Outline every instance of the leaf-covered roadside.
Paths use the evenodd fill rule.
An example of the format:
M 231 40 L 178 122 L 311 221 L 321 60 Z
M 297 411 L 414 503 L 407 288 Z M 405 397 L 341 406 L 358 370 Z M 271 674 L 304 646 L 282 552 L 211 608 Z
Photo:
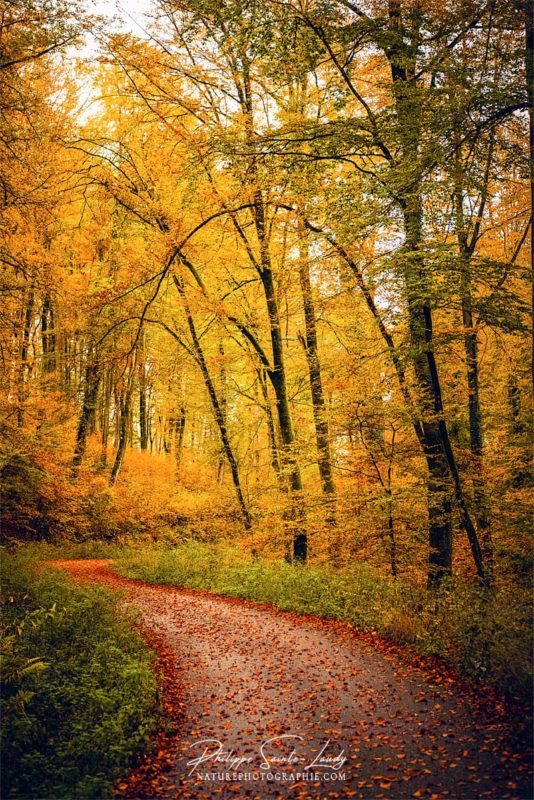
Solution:
M 429 597 L 423 586 L 414 585 L 401 576 L 394 580 L 365 564 L 354 564 L 345 570 L 334 570 L 325 565 L 293 565 L 263 558 L 253 558 L 234 547 L 189 541 L 175 548 L 149 548 L 134 550 L 127 557 L 114 562 L 113 568 L 120 575 L 156 583 L 175 585 L 273 605 L 281 609 L 345 621 L 362 631 L 374 630 L 391 641 L 410 646 L 423 655 L 441 657 L 462 674 L 476 681 L 495 686 L 514 703 L 522 703 L 525 720 L 531 718 L 532 669 L 531 664 L 532 638 L 530 593 L 516 588 L 513 594 L 506 585 L 496 586 L 492 594 L 459 579 L 443 586 L 439 595 Z
M 260 800 L 282 797 L 306 799 L 355 797 L 389 800 L 416 797 L 464 800 L 481 798 L 520 800 L 530 796 L 532 762 L 525 743 L 517 739 L 519 715 L 510 716 L 495 694 L 463 681 L 436 659 L 415 658 L 405 648 L 393 646 L 371 631 L 365 633 L 343 622 L 290 612 L 236 598 L 218 597 L 204 591 L 148 583 L 116 576 L 108 560 L 61 560 L 55 563 L 81 582 L 100 583 L 125 592 L 157 637 L 148 640 L 157 652 L 166 716 L 173 727 L 159 733 L 153 751 L 128 778 L 118 781 L 114 789 L 116 798 L 172 800 L 250 797 Z M 315 753 L 328 738 L 334 750 L 344 749 L 348 759 L 343 784 L 301 781 L 277 783 L 240 779 L 232 769 L 211 765 L 222 777 L 214 782 L 191 770 L 192 749 L 198 741 L 212 736 L 225 744 L 225 753 L 250 754 L 257 767 L 261 745 L 267 738 L 297 731 Z
M 135 756 L 143 750 L 158 721 L 158 690 L 153 668 L 153 655 L 118 605 L 117 597 L 101 587 L 79 587 L 71 585 L 61 574 L 47 570 L 36 576 L 28 560 L 9 555 L 4 561 L 2 580 L 2 694 L 1 705 L 3 724 L 2 794 L 6 798 L 107 798 L 112 781 L 127 771 Z

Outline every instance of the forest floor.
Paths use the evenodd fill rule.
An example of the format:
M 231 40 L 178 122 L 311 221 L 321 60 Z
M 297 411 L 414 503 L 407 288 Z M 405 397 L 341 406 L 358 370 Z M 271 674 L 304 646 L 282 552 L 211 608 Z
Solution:
M 519 744 L 512 745 L 513 724 L 498 701 L 457 680 L 439 665 L 417 659 L 369 634 L 362 634 L 343 623 L 293 613 L 197 591 L 145 583 L 116 576 L 108 560 L 47 562 L 67 570 L 75 579 L 99 583 L 125 592 L 125 601 L 138 607 L 145 637 L 156 652 L 167 722 L 155 743 L 154 752 L 145 757 L 129 777 L 115 785 L 115 798 L 322 798 L 455 798 L 531 798 L 530 762 Z

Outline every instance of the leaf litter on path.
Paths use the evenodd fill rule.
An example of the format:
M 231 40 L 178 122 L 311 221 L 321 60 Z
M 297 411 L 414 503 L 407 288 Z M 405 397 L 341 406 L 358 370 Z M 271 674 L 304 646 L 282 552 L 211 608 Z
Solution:
M 532 796 L 531 758 L 511 738 L 513 725 L 498 697 L 462 681 L 440 663 L 417 657 L 373 634 L 358 632 L 346 623 L 287 612 L 241 600 L 123 578 L 114 573 L 108 560 L 54 561 L 76 579 L 98 583 L 125 592 L 126 600 L 140 611 L 142 633 L 156 654 L 166 723 L 154 740 L 152 751 L 142 758 L 131 774 L 114 786 L 114 798 L 198 799 L 239 797 L 262 800 L 266 798 L 381 798 L 391 800 L 410 798 L 464 800 L 526 800 Z

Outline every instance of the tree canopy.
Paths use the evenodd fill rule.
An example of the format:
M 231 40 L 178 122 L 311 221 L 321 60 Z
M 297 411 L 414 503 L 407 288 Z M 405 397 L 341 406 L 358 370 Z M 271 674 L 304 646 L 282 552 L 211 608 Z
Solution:
M 232 537 L 257 554 L 266 551 L 298 562 L 311 558 L 343 566 L 357 558 L 437 587 L 455 569 L 488 587 L 505 577 L 523 581 L 528 558 L 532 376 L 532 25 L 527 1 L 361 0 L 154 0 L 144 36 L 126 33 L 62 1 L 8 2 L 0 18 L 0 217 L 3 308 L 1 318 L 3 472 L 6 540 L 64 536 L 151 537 L 172 531 L 201 538 Z M 92 51 L 79 48 L 92 30 Z

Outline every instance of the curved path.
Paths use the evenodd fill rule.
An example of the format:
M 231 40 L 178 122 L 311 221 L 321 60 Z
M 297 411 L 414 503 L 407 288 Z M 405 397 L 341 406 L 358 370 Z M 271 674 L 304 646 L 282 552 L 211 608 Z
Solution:
M 500 710 L 476 702 L 473 693 L 466 693 L 439 669 L 429 670 L 407 662 L 400 653 L 341 624 L 203 593 L 124 579 L 114 574 L 106 560 L 54 562 L 78 579 L 99 582 L 127 592 L 127 600 L 139 608 L 149 641 L 158 651 L 168 709 L 175 727 L 158 737 L 157 751 L 116 788 L 116 797 L 156 798 L 388 798 L 529 798 L 532 794 L 525 757 L 507 744 L 508 728 Z

